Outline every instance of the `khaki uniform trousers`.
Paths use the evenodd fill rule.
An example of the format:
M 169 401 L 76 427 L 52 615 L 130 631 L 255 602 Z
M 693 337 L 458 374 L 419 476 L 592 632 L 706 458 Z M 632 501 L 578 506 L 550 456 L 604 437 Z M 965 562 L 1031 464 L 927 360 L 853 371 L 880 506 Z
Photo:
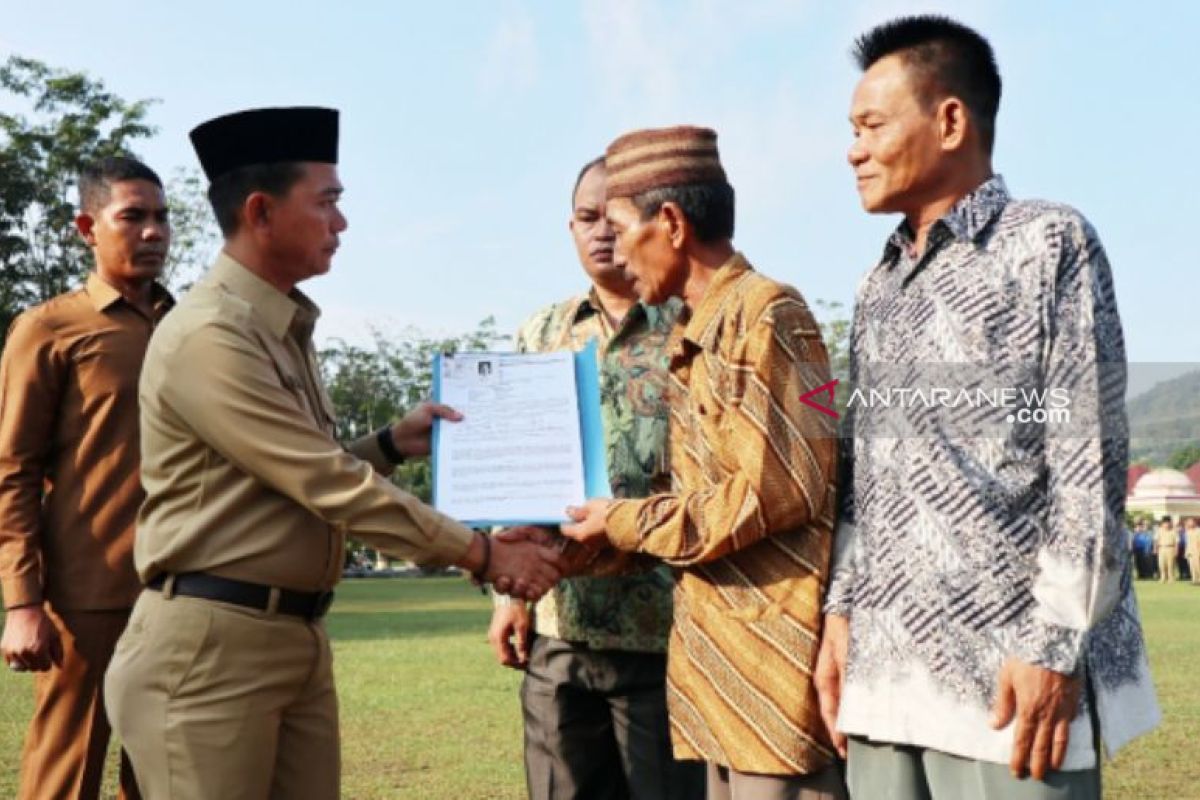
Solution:
M 329 641 L 322 623 L 200 599 L 147 590 L 139 597 L 108 672 L 105 689 L 111 721 L 128 749 L 142 794 L 149 800 L 263 800 L 270 797 L 291 800 L 335 800 L 339 795 L 340 761 L 337 706 Z
M 1159 570 L 1159 578 L 1160 582 L 1169 582 L 1177 580 L 1176 553 L 1176 547 L 1171 547 L 1167 548 L 1159 548 L 1157 551 Z
M 1191 582 L 1194 584 L 1200 584 L 1200 550 L 1190 549 L 1186 550 L 1186 557 L 1191 574 Z
M 21 756 L 20 800 L 55 800 L 62 798 L 93 800 L 99 797 L 110 731 L 104 705 L 102 681 L 117 642 L 129 617 L 129 611 L 56 611 L 48 608 L 49 616 L 57 628 L 63 647 L 62 665 L 34 675 L 35 704 Z M 139 798 L 127 757 L 122 752 L 120 779 L 120 798 Z

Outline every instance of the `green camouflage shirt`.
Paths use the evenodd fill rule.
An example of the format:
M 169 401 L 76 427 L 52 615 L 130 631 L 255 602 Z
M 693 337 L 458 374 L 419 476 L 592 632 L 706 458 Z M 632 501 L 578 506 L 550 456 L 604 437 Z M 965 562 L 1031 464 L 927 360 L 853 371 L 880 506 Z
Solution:
M 667 390 L 667 340 L 682 307 L 675 301 L 660 307 L 635 304 L 614 332 L 593 291 L 543 309 L 520 326 L 516 341 L 517 352 L 539 352 L 569 349 L 579 351 L 594 337 L 600 344 L 600 392 L 610 481 L 615 498 L 638 498 L 670 490 L 667 438 L 669 424 Z M 535 606 L 534 628 L 540 634 L 587 644 L 594 649 L 665 652 L 671 622 L 673 581 L 669 568 L 659 565 L 647 571 L 612 577 L 578 577 L 563 580 Z

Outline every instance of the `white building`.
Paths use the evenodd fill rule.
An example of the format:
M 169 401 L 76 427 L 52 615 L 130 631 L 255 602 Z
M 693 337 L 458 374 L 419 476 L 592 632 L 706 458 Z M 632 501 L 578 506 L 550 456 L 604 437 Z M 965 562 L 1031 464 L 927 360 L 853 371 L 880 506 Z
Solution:
M 1172 469 L 1161 468 L 1152 470 L 1140 478 L 1127 498 L 1126 507 L 1130 512 L 1143 511 L 1151 513 L 1156 522 L 1165 516 L 1171 517 L 1176 523 L 1187 517 L 1200 517 L 1200 492 L 1189 477 L 1183 472 Z

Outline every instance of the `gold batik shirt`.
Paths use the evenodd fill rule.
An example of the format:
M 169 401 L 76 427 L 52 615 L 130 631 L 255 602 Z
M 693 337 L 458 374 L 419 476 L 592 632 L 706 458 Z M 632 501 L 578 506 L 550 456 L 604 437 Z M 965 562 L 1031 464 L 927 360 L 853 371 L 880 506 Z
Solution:
M 834 419 L 799 399 L 830 381 L 827 354 L 817 324 L 799 293 L 757 274 L 739 253 L 717 271 L 694 313 L 677 327 L 670 348 L 672 493 L 615 502 L 608 514 L 609 537 L 620 550 L 651 554 L 678 568 L 674 620 L 668 655 L 668 701 L 674 751 L 678 758 L 707 760 L 747 773 L 794 774 L 820 771 L 832 758 L 811 678 L 818 649 L 822 596 L 827 579 L 833 527 L 837 443 Z

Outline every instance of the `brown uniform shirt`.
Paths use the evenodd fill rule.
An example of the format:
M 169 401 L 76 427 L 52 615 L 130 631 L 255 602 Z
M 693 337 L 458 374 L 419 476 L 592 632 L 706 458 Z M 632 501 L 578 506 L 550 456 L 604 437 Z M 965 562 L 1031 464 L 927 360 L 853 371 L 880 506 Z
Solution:
M 132 555 L 136 514 L 143 497 L 138 477 L 138 449 L 137 378 L 154 324 L 174 304 L 168 292 L 156 285 L 153 318 L 147 318 L 93 271 L 84 286 L 26 311 L 12 323 L 0 366 L 0 581 L 6 608 L 48 601 L 59 610 L 129 609 L 141 587 L 134 571 Z
M 340 579 L 347 533 L 391 555 L 434 564 L 450 564 L 465 555 L 472 532 L 391 484 L 380 472 L 392 471 L 371 435 L 344 449 L 334 438 L 334 409 L 320 380 L 311 337 L 319 309 L 298 289 L 285 296 L 223 253 L 208 274 L 194 287 L 152 337 L 141 382 L 142 480 L 148 495 L 139 518 L 135 555 L 138 572 L 145 581 L 160 573 L 202 572 L 300 591 L 328 590 Z
M 675 493 L 615 502 L 608 513 L 608 535 L 618 549 L 651 554 L 679 567 L 668 661 L 668 703 L 675 756 L 706 760 L 749 773 L 792 774 L 819 772 L 834 756 L 821 720 L 812 681 L 832 542 L 837 441 L 833 419 L 801 402 L 801 396 L 829 381 L 827 354 L 816 322 L 797 291 L 756 274 L 739 253 L 718 271 L 691 318 L 676 330 L 671 343 L 670 458 Z

